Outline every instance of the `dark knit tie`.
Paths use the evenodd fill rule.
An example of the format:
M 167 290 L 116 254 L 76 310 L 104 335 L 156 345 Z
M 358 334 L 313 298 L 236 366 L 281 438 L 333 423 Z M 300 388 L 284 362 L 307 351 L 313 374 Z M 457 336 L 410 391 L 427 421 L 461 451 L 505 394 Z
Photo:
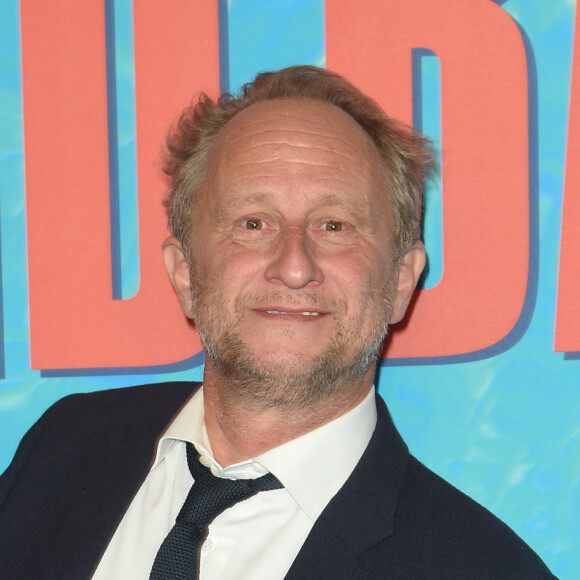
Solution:
M 200 548 L 208 534 L 208 526 L 220 513 L 232 506 L 262 491 L 278 489 L 283 487 L 276 477 L 270 473 L 256 479 L 243 479 L 233 480 L 216 477 L 200 463 L 197 451 L 191 443 L 187 443 L 187 460 L 194 482 L 172 528 L 162 544 L 156 556 L 150 575 L 150 580 L 190 580 L 198 577 Z

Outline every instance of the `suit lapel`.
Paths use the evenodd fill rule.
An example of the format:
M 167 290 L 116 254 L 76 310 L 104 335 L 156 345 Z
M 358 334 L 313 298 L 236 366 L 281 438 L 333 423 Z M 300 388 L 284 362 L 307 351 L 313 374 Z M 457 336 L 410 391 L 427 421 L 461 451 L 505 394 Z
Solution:
M 300 578 L 369 578 L 361 562 L 366 551 L 394 534 L 394 518 L 400 491 L 409 458 L 407 447 L 396 430 L 383 400 L 377 394 L 377 424 L 368 446 L 352 474 L 315 523 L 312 530 L 287 575 L 287 580 L 296 580 Z

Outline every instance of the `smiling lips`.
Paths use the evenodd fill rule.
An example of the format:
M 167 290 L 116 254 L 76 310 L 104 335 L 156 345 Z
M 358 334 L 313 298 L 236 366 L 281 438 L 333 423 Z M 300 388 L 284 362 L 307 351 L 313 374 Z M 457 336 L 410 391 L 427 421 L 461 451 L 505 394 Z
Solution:
M 314 316 L 318 316 L 322 314 L 322 313 L 315 311 L 298 311 L 300 312 L 292 311 L 269 310 L 265 310 L 268 314 L 279 315 L 291 315 Z
M 284 309 L 277 307 L 263 307 L 261 308 L 256 308 L 254 311 L 258 314 L 267 318 L 276 318 L 279 320 L 300 320 L 321 318 L 327 315 L 328 312 L 317 310 L 312 310 Z

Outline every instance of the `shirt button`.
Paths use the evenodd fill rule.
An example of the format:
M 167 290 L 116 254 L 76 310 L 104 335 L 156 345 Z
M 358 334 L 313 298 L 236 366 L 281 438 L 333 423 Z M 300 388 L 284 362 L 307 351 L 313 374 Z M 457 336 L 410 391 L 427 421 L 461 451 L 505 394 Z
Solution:
M 212 464 L 212 461 L 210 457 L 206 455 L 201 455 L 199 459 L 200 463 L 205 466 L 205 467 L 210 468 Z
M 204 543 L 203 542 L 202 549 L 204 551 L 208 551 L 212 549 L 213 547 L 213 543 L 211 539 L 211 538 L 208 537 Z

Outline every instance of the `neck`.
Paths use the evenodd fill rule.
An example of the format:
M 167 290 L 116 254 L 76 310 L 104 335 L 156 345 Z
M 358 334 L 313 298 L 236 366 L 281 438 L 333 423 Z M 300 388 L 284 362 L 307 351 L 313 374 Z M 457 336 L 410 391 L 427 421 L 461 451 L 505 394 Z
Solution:
M 223 467 L 257 456 L 319 427 L 344 414 L 359 404 L 367 395 L 372 385 L 375 371 L 374 365 L 368 369 L 364 376 L 348 384 L 342 389 L 305 407 L 288 405 L 266 406 L 258 400 L 241 397 L 234 387 L 207 362 L 204 377 L 204 404 L 205 424 L 215 458 Z

